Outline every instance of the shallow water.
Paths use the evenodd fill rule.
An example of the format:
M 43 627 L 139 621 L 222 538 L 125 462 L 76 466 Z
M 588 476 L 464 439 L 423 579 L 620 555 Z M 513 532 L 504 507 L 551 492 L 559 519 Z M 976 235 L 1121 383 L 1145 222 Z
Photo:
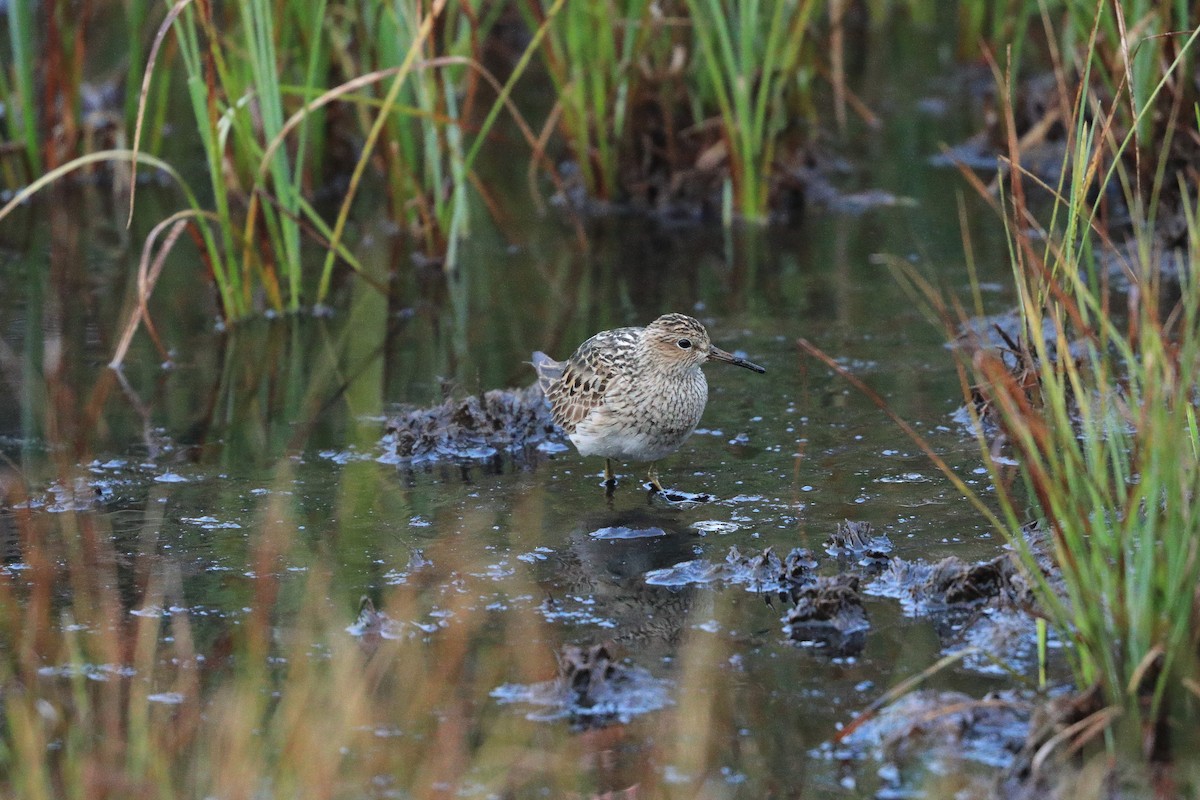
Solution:
M 730 582 L 652 586 L 644 577 L 689 560 L 724 561 L 732 546 L 745 553 L 806 547 L 826 573 L 867 569 L 826 554 L 827 541 L 840 521 L 868 521 L 893 544 L 892 556 L 992 558 L 1002 544 L 915 445 L 869 401 L 795 346 L 803 336 L 836 357 L 930 439 L 932 447 L 971 481 L 982 481 L 974 442 L 950 420 L 962 397 L 945 340 L 875 255 L 910 259 L 969 304 L 956 204 L 964 186 L 954 171 L 927 163 L 944 142 L 970 130 L 969 99 L 931 77 L 940 66 L 914 35 L 889 37 L 895 49 L 860 64 L 861 92 L 883 120 L 880 130 L 858 129 L 853 145 L 838 145 L 852 168 L 838 182 L 847 192 L 881 189 L 912 200 L 908 205 L 841 211 L 810 207 L 802 220 L 764 231 L 662 223 L 619 215 L 592 223 L 590 252 L 581 252 L 568 225 L 553 214 L 539 218 L 515 188 L 503 237 L 486 223 L 465 247 L 461 275 L 445 283 L 436 270 L 414 267 L 388 237 L 383 219 L 366 219 L 357 249 L 369 269 L 402 276 L 391 300 L 352 280 L 343 285 L 331 316 L 251 322 L 223 334 L 192 256 L 175 254 L 152 303 L 170 368 L 142 333 L 121 379 L 106 367 L 129 305 L 128 289 L 144 233 L 171 197 L 148 190 L 127 240 L 121 215 L 102 188 L 82 187 L 32 206 L 0 231 L 0 452 L 10 488 L 0 532 L 13 535 L 4 515 L 31 507 L 36 515 L 74 512 L 102 517 L 120 555 L 170 577 L 160 605 L 145 606 L 144 581 L 118 571 L 129 614 L 188 614 L 203 652 L 247 615 L 263 570 L 254 549 L 263 529 L 282 523 L 300 544 L 266 566 L 283 579 L 277 625 L 294 623 L 306 580 L 315 569 L 329 571 L 328 605 L 345 620 L 347 638 L 371 634 L 424 641 L 466 630 L 477 660 L 497 664 L 491 684 L 473 687 L 477 724 L 533 728 L 533 739 L 580 736 L 579 792 L 617 791 L 642 775 L 709 796 L 887 796 L 933 784 L 971 787 L 973 765 L 1004 760 L 983 745 L 972 762 L 897 774 L 829 742 L 839 728 L 889 687 L 935 662 L 960 639 L 961 621 L 907 618 L 896 599 L 864 597 L 869 626 L 860 648 L 838 653 L 787 641 L 781 619 L 787 605 Z M 699 505 L 655 502 L 638 485 L 638 465 L 622 465 L 620 486 L 610 500 L 600 486 L 602 463 L 570 451 L 468 463 L 391 464 L 380 441 L 386 417 L 403 404 L 428 405 L 444 395 L 526 384 L 534 378 L 525 362 L 536 348 L 561 358 L 594 331 L 687 311 L 707 322 L 715 342 L 766 367 L 765 376 L 717 365 L 709 368 L 710 402 L 700 429 L 661 472 L 669 487 L 713 496 Z M 609 738 L 589 739 L 588 725 L 527 700 L 553 674 L 553 655 L 566 646 L 614 642 L 614 651 L 648 681 L 619 708 Z M 999 225 L 980 203 L 964 198 L 988 311 L 1008 305 Z M 1013 683 L 983 658 L 973 668 L 949 668 L 931 682 L 976 697 Z M 531 677 L 508 653 L 514 648 L 537 651 L 550 673 Z M 384 616 L 368 631 L 355 623 L 360 595 L 374 598 Z M 7 540 L 5 570 L 20 580 L 21 547 Z M 395 587 L 417 587 L 417 603 L 388 608 Z M 470 775 L 459 796 L 485 796 L 486 775 Z M 403 733 L 406 719 L 380 727 L 379 740 Z M 120 665 L 95 665 L 98 675 L 120 670 Z

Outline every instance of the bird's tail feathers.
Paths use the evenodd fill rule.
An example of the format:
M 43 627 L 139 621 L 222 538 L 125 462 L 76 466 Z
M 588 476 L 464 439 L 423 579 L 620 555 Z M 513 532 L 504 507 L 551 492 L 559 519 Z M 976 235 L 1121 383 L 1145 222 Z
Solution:
M 531 363 L 537 373 L 539 385 L 545 395 L 548 391 L 551 384 L 562 376 L 565 365 L 561 362 L 557 361 L 540 351 L 534 351 Z

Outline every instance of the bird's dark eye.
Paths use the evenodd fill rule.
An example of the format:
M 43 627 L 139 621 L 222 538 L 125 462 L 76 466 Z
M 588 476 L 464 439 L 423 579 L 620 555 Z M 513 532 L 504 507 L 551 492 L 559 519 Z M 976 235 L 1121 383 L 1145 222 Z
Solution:
M 677 341 L 677 346 L 682 349 L 689 349 L 693 346 L 691 339 L 683 338 Z

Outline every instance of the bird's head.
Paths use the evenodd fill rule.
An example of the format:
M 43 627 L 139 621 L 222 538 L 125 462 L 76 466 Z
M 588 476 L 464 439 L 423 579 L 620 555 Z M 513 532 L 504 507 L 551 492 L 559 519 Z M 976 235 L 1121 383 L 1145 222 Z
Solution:
M 761 373 L 765 372 L 764 368 L 732 354 L 712 344 L 705 328 L 698 320 L 682 314 L 672 313 L 661 316 L 646 327 L 645 332 L 647 343 L 653 353 L 665 363 L 685 368 L 698 367 L 710 360 L 726 362 Z

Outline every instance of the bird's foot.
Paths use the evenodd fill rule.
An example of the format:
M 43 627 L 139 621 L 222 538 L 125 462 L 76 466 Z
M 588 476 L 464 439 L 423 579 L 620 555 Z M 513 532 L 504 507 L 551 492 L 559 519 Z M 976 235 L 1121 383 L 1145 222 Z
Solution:
M 717 498 L 707 493 L 695 493 L 669 488 L 665 488 L 658 491 L 650 490 L 648 497 L 651 503 L 674 508 L 690 508 L 711 502 Z
M 612 463 L 611 459 L 605 459 L 604 480 L 603 484 L 610 495 L 615 488 L 617 483 L 616 475 L 614 473 L 612 469 Z
M 646 485 L 651 495 L 662 493 L 664 489 L 658 477 L 657 462 L 652 462 L 647 472 L 646 479 Z
M 657 464 L 652 464 L 647 476 L 646 484 L 648 491 L 648 499 L 651 503 L 658 502 L 675 507 L 688 507 L 711 501 L 712 497 L 706 494 L 696 494 L 673 489 L 664 488 L 658 477 Z

